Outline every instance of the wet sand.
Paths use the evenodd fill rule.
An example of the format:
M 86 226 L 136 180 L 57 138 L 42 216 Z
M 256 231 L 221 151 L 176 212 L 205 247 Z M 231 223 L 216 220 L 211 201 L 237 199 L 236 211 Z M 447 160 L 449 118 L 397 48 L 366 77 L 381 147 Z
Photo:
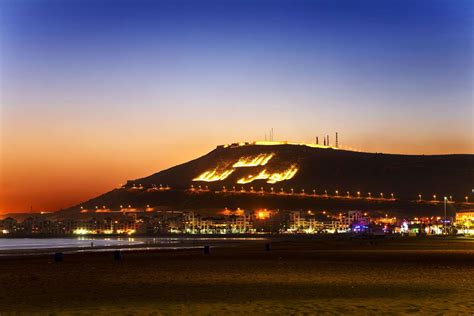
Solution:
M 210 255 L 204 255 L 201 249 L 183 250 L 165 250 L 125 252 L 121 261 L 113 261 L 111 252 L 66 254 L 62 263 L 54 263 L 51 256 L 9 257 L 0 258 L 0 314 L 101 314 L 156 315 L 197 314 L 201 315 L 244 314 L 402 314 L 474 314 L 474 240 L 411 239 L 374 241 L 360 239 L 350 240 L 272 240 L 271 251 L 264 251 L 264 241 L 246 242 L 213 248 Z

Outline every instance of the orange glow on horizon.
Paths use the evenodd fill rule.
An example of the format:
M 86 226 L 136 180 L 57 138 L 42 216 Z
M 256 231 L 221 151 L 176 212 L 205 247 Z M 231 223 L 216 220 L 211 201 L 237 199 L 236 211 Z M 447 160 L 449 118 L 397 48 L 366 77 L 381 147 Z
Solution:
M 106 123 L 85 128 L 72 124 L 70 128 L 58 125 L 51 121 L 35 122 L 31 120 L 23 121 L 24 129 L 19 129 L 7 120 L 0 130 L 0 213 L 54 211 L 76 205 L 118 187 L 126 181 L 143 177 L 201 156 L 224 141 L 216 136 L 209 137 L 197 142 L 190 142 L 177 134 L 173 142 L 160 140 L 155 137 L 151 128 L 142 130 L 123 129 L 125 121 L 115 127 Z M 472 153 L 471 140 L 446 138 L 442 136 L 435 141 L 429 137 L 421 141 L 412 143 L 400 142 L 396 139 L 392 142 L 385 141 L 379 136 L 375 135 L 370 143 L 363 143 L 367 136 L 354 133 L 343 140 L 345 144 L 350 144 L 366 152 L 377 152 L 418 154 Z M 196 134 L 201 140 L 208 134 Z M 172 126 L 164 126 L 169 129 L 174 133 Z M 228 138 L 237 138 L 236 134 Z

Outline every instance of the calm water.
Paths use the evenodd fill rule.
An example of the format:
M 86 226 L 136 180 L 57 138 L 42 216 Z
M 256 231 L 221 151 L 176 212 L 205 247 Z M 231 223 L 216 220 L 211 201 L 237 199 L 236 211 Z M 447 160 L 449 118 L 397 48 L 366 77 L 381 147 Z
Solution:
M 132 238 L 105 238 L 101 239 L 89 238 L 82 238 L 46 238 L 42 239 L 28 238 L 18 238 L 0 239 L 0 250 L 36 249 L 41 249 L 74 248 L 80 248 L 91 247 L 91 241 L 95 247 L 125 246 L 140 244 L 144 243 L 143 241 L 139 241 Z
M 264 240 L 264 238 L 250 238 L 246 237 L 240 238 L 224 238 L 186 237 L 159 237 L 121 238 L 119 237 L 111 238 L 78 237 L 76 238 L 6 238 L 0 239 L 0 252 L 18 251 L 19 250 L 31 251 L 45 249 L 58 249 L 65 248 L 86 249 L 91 250 L 96 249 L 96 251 L 108 247 L 123 247 L 122 250 L 131 249 L 144 249 L 169 248 L 177 249 L 192 248 L 212 242 L 232 242 L 249 241 Z M 138 245 L 143 245 L 143 248 L 136 248 Z

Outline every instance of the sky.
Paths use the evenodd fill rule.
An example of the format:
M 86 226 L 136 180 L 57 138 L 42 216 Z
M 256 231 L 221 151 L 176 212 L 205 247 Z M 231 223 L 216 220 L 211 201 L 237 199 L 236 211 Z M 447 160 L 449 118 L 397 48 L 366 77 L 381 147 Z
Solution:
M 207 153 L 217 145 L 239 141 L 262 140 L 272 127 L 275 140 L 313 142 L 316 137 L 339 132 L 340 146 L 370 152 L 418 154 L 474 153 L 473 100 L 473 2 L 464 0 L 330 1 L 258 1 L 155 1 L 1 0 L 0 5 L 0 213 L 55 210 L 73 205 L 112 189 L 130 179 L 140 178 Z

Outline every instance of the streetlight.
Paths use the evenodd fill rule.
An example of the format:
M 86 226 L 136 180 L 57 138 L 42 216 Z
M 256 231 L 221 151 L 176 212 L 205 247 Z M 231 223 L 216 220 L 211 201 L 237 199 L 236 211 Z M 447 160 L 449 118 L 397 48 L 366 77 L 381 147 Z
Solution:
M 435 202 L 436 200 L 436 195 L 437 194 L 433 195 L 433 198 Z
M 383 193 L 380 193 L 381 198 L 383 199 Z
M 468 196 L 465 196 L 466 203 L 468 203 Z
M 391 193 L 391 198 L 394 199 L 394 193 Z
M 360 191 L 357 191 L 357 195 L 359 199 L 360 197 Z
M 422 197 L 422 195 L 420 194 L 417 196 L 419 197 L 419 201 L 421 201 Z
M 350 192 L 348 190 L 347 192 L 347 196 L 349 199 L 350 195 Z
M 368 197 L 371 198 L 371 192 L 368 192 Z
M 338 196 L 339 191 L 337 189 L 335 192 L 336 196 Z
M 447 197 L 444 197 L 444 234 L 447 234 L 446 225 L 446 209 Z

